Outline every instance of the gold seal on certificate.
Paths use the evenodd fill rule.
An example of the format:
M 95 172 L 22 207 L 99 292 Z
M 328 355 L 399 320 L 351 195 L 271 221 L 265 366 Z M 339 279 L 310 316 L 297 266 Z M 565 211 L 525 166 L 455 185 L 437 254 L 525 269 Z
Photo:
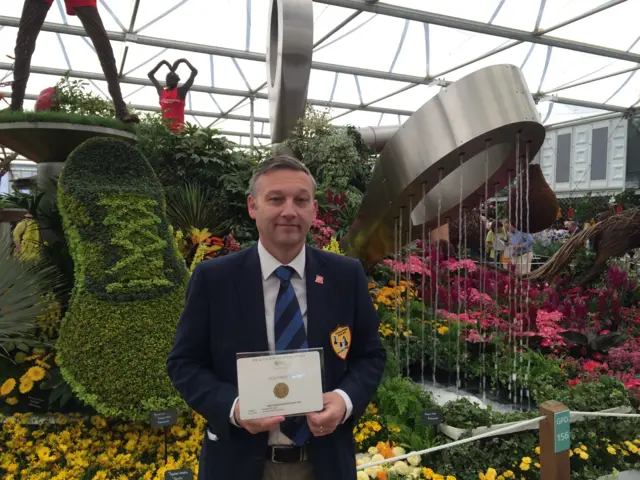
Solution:
M 319 350 L 302 350 L 296 352 L 273 355 L 238 354 L 237 364 L 240 416 L 242 420 L 256 419 L 277 416 L 299 415 L 322 410 L 323 406 L 321 355 Z
M 278 383 L 274 388 L 274 394 L 277 398 L 281 399 L 286 397 L 288 395 L 289 389 L 289 388 L 286 383 Z

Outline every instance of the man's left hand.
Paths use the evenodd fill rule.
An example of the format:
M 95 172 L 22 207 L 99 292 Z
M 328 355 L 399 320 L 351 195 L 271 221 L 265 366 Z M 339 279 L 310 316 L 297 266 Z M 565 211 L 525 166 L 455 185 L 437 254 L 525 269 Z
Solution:
M 307 414 L 307 421 L 312 434 L 317 437 L 331 434 L 342 421 L 346 412 L 346 405 L 344 399 L 339 393 L 333 392 L 328 392 L 323 394 L 323 410 L 319 412 L 312 412 Z

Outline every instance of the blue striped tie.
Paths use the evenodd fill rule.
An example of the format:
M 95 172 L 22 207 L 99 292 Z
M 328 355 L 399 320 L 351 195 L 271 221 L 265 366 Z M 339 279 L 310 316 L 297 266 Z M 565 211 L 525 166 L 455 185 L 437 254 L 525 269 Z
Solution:
M 306 333 L 298 301 L 293 287 L 290 280 L 294 271 L 292 267 L 281 266 L 276 269 L 275 274 L 280 280 L 280 286 L 276 302 L 274 319 L 275 343 L 276 352 L 288 350 L 308 349 Z M 281 431 L 297 445 L 303 445 L 311 434 L 305 416 L 297 416 L 295 417 L 288 417 L 280 425 Z

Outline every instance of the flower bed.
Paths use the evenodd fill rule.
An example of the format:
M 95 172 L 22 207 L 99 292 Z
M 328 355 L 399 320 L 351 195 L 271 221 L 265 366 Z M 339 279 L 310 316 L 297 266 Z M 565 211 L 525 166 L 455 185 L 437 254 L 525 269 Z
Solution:
M 0 453 L 0 472 L 2 480 L 66 480 L 77 478 L 96 480 L 163 480 L 166 470 L 188 468 L 197 473 L 204 421 L 198 414 L 179 417 L 179 423 L 168 429 L 167 463 L 165 464 L 163 429 L 153 429 L 141 423 L 106 420 L 100 416 L 87 417 L 58 415 L 53 418 L 55 423 L 36 423 L 31 414 L 17 415 L 4 420 L 0 432 L 0 443 L 9 447 Z M 453 449 L 450 455 L 411 456 L 405 461 L 365 468 L 358 473 L 358 480 L 431 479 L 478 479 L 539 478 L 540 450 L 535 441 L 525 447 L 512 449 L 517 436 L 505 440 L 511 449 L 504 464 L 498 465 L 500 453 L 492 440 L 479 445 Z M 589 479 L 598 470 L 640 467 L 640 439 L 630 437 L 616 441 L 598 438 L 575 442 L 570 453 L 574 478 Z M 379 440 L 365 451 L 356 456 L 357 465 L 362 465 L 410 452 L 396 442 Z M 458 464 L 468 463 L 468 454 L 475 454 L 486 464 L 476 471 L 457 473 L 460 466 L 450 462 L 440 463 L 444 458 L 458 458 Z M 361 426 L 382 432 L 382 425 L 363 421 Z M 372 415 L 378 413 L 372 405 L 367 414 Z

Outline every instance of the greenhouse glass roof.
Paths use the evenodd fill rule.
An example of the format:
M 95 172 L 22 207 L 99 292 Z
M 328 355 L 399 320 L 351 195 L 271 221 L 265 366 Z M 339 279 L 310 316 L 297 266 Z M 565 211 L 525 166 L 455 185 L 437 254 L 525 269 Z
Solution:
M 483 66 L 506 63 L 520 67 L 537 102 L 541 122 L 548 125 L 614 112 L 628 112 L 640 102 L 640 37 L 636 26 L 640 13 L 639 1 L 565 0 L 385 0 L 315 0 L 314 5 L 314 56 L 308 96 L 310 104 L 328 111 L 335 124 L 360 126 L 395 125 L 405 122 L 411 114 L 448 84 Z M 265 58 L 270 0 L 99 0 L 99 10 L 113 45 L 125 100 L 140 110 L 158 110 L 158 98 L 146 75 L 163 58 L 170 62 L 185 57 L 200 71 L 187 102 L 187 121 L 217 128 L 235 142 L 249 144 L 252 96 L 255 142 L 269 144 L 269 132 Z M 25 108 L 33 108 L 33 100 L 40 91 L 55 84 L 68 71 L 71 78 L 87 79 L 89 89 L 110 100 L 97 56 L 77 17 L 66 15 L 62 0 L 54 0 L 33 56 Z M 23 1 L 4 2 L 0 22 L 0 78 L 3 83 L 12 81 L 12 58 Z M 178 72 L 184 81 L 189 75 L 188 68 L 183 64 Z M 5 84 L 0 91 L 9 98 L 11 88 Z M 160 71 L 157 76 L 162 82 L 166 72 Z

